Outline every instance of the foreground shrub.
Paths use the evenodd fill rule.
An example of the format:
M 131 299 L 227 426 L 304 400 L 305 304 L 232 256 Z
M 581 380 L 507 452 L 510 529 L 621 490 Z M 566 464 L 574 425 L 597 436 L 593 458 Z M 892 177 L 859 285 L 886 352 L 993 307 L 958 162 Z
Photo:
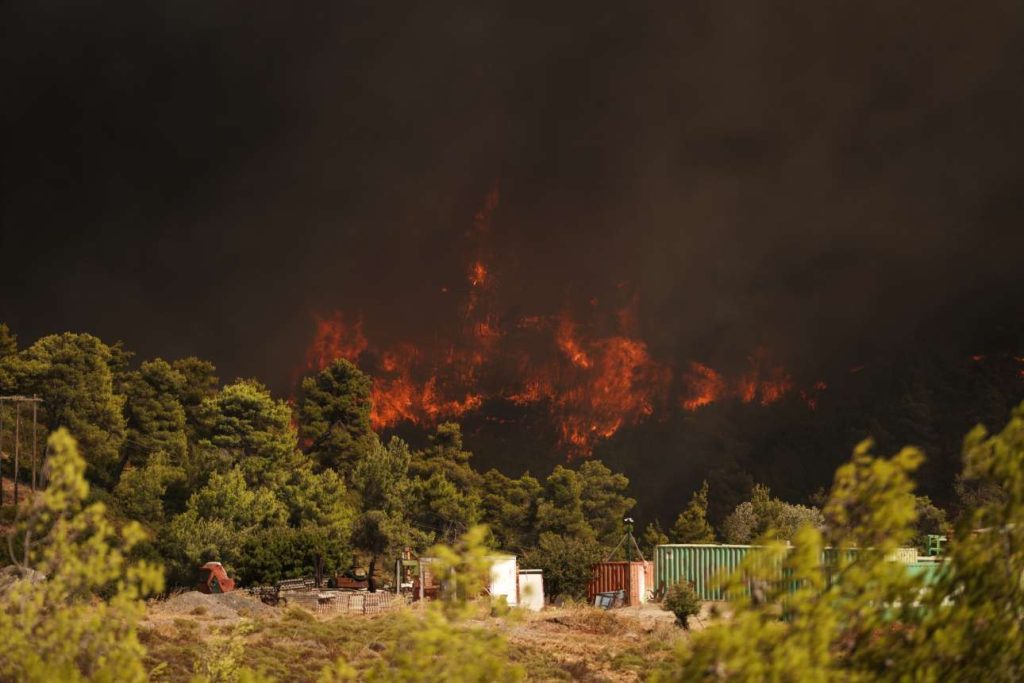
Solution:
M 1003 432 L 990 436 L 979 427 L 965 441 L 965 477 L 984 481 L 1000 490 L 963 517 L 949 543 L 949 557 L 929 583 L 910 574 L 904 565 L 886 559 L 888 554 L 913 539 L 918 505 L 910 476 L 924 459 L 919 451 L 907 447 L 888 460 L 872 456 L 869 441 L 858 446 L 851 461 L 838 469 L 826 507 L 824 531 L 807 524 L 798 531 L 790 548 L 777 541 L 748 554 L 740 570 L 724 586 L 734 603 L 731 621 L 695 633 L 654 680 L 903 681 L 1024 681 L 1024 442 L 1024 405 L 1020 406 Z
M 525 676 L 524 668 L 510 659 L 507 641 L 499 634 L 470 622 L 469 617 L 483 614 L 491 606 L 476 600 L 487 584 L 490 570 L 489 550 L 484 543 L 487 536 L 487 527 L 477 526 L 466 532 L 453 547 L 438 545 L 429 551 L 437 560 L 436 571 L 438 576 L 448 577 L 439 601 L 430 604 L 420 618 L 409 613 L 399 614 L 394 638 L 383 651 L 380 659 L 366 672 L 365 679 L 371 681 L 477 681 L 481 683 L 521 681 Z M 339 661 L 333 666 L 325 669 L 321 677 L 321 683 L 350 680 L 355 672 L 347 662 Z
M 682 581 L 669 588 L 664 599 L 663 605 L 665 609 L 672 612 L 676 617 L 678 623 L 685 629 L 689 628 L 689 617 L 699 615 L 702 603 L 693 585 L 688 582 Z
M 14 570 L 24 578 L 9 589 L 0 602 L 0 675 L 5 680 L 34 681 L 77 681 L 82 680 L 139 681 L 148 678 L 143 665 L 144 650 L 136 635 L 136 623 L 144 611 L 143 596 L 163 589 L 162 571 L 146 562 L 131 562 L 126 554 L 144 537 L 140 526 L 133 522 L 117 530 L 108 518 L 104 504 L 96 503 L 83 507 L 89 488 L 84 476 L 85 464 L 72 437 L 62 428 L 51 437 L 47 446 L 52 454 L 45 465 L 49 483 L 20 517 L 10 545 L 19 549 Z

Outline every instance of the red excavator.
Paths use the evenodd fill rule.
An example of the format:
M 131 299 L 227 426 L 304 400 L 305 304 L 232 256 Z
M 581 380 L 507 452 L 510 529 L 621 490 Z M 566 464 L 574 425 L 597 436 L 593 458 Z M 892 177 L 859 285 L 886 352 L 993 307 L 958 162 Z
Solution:
M 208 562 L 199 568 L 200 576 L 197 588 L 201 592 L 210 594 L 232 592 L 235 587 L 235 581 L 229 578 L 224 568 L 220 562 Z

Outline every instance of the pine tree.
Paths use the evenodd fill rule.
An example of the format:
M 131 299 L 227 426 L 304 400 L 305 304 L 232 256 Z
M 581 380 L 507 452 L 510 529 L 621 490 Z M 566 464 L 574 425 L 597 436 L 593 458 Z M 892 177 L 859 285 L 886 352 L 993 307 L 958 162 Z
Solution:
M 672 542 L 677 543 L 713 543 L 715 539 L 714 531 L 707 520 L 708 494 L 709 490 L 708 482 L 704 481 L 700 489 L 694 493 L 686 507 L 679 515 L 672 529 Z
M 655 549 L 658 545 L 666 544 L 670 542 L 668 535 L 666 535 L 657 519 L 653 523 L 649 523 L 645 529 L 642 535 L 640 544 L 645 554 L 645 559 L 653 561 Z
M 625 475 L 613 472 L 599 460 L 588 460 L 582 464 L 577 472 L 581 482 L 581 499 L 583 514 L 588 524 L 593 530 L 598 540 L 605 544 L 615 545 L 625 532 L 623 518 L 636 505 L 636 500 L 626 495 L 630 481 Z
M 345 360 L 336 360 L 322 371 L 301 381 L 302 395 L 299 406 L 300 435 L 306 452 L 314 458 L 321 467 L 330 467 L 346 472 L 370 446 L 373 435 L 370 422 L 370 379 L 351 363 Z
M 537 534 L 552 533 L 562 537 L 593 541 L 595 537 L 593 530 L 587 522 L 583 512 L 581 477 L 574 471 L 558 465 L 546 479 L 541 497 L 538 501 L 537 516 Z
M 127 463 L 141 468 L 153 453 L 162 452 L 168 457 L 170 465 L 179 466 L 184 462 L 187 446 L 185 426 L 186 417 L 176 391 L 185 379 L 161 358 L 141 364 L 139 371 L 129 373 L 125 381 L 126 397 L 125 411 L 127 420 L 127 435 L 117 479 Z
M 112 349 L 92 335 L 67 333 L 43 337 L 19 354 L 14 369 L 17 390 L 21 393 L 38 395 L 43 399 L 40 418 L 50 432 L 65 426 L 77 440 L 88 463 L 86 475 L 90 480 L 110 489 L 115 482 L 125 436 L 124 397 L 115 392 L 114 376 L 110 366 L 114 363 Z

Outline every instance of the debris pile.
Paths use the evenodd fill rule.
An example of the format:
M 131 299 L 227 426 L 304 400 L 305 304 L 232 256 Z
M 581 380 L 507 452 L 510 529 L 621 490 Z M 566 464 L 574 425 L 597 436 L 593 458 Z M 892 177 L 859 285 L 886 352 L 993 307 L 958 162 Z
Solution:
M 173 595 L 157 604 L 160 611 L 171 614 L 188 614 L 205 615 L 215 619 L 234 619 L 254 616 L 275 612 L 273 608 L 248 596 L 243 592 L 235 592 L 216 594 L 207 594 L 196 591 L 189 591 Z

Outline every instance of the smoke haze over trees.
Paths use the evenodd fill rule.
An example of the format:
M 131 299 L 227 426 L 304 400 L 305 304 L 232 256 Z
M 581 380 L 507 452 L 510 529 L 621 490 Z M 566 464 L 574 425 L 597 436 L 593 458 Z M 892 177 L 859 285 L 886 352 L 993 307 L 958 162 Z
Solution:
M 485 196 L 499 189 L 486 246 L 496 283 L 495 306 L 509 315 L 587 311 L 592 297 L 613 308 L 634 294 L 636 333 L 654 357 L 680 368 L 694 359 L 731 372 L 747 368 L 749 355 L 763 347 L 803 385 L 827 382 L 815 412 L 784 402 L 765 410 L 723 405 L 621 431 L 594 454 L 629 476 L 644 519 L 657 514 L 666 528 L 704 477 L 711 483 L 709 518 L 717 524 L 761 481 L 786 500 L 806 502 L 855 443 L 871 434 L 885 448 L 918 443 L 929 455 L 921 484 L 937 503 L 951 505 L 961 435 L 974 423 L 1001 424 L 1022 393 L 1014 356 L 1024 356 L 1019 272 L 1024 92 L 1012 86 L 1024 77 L 1021 8 L 1013 3 L 985 2 L 966 15 L 947 2 L 916 12 L 878 2 L 729 7 L 709 1 L 605 8 L 589 3 L 446 3 L 416 10 L 355 3 L 274 10 L 219 2 L 168 7 L 150 2 L 48 6 L 17 0 L 0 8 L 0 53 L 8 104 L 0 115 L 8 136 L 0 179 L 0 288 L 0 315 L 27 344 L 53 331 L 87 330 L 106 340 L 122 339 L 143 358 L 210 357 L 225 378 L 256 377 L 281 397 L 292 395 L 315 315 L 338 308 L 360 318 L 381 342 L 429 342 L 461 322 L 456 299 L 477 244 L 465 235 Z M 463 419 L 465 441 L 483 470 L 495 465 L 515 477 L 527 468 L 542 478 L 563 458 L 542 419 L 501 430 L 499 408 Z

